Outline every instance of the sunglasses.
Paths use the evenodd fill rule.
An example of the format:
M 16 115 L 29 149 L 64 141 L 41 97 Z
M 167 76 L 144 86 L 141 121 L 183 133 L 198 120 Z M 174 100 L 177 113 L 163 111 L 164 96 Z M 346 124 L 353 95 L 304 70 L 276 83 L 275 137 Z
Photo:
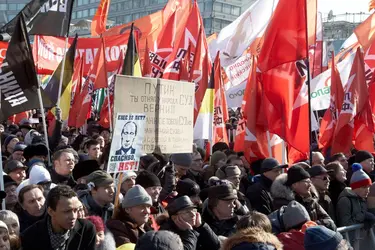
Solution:
M 330 177 L 329 176 L 325 176 L 322 178 L 316 177 L 314 178 L 319 179 L 325 181 L 330 180 Z

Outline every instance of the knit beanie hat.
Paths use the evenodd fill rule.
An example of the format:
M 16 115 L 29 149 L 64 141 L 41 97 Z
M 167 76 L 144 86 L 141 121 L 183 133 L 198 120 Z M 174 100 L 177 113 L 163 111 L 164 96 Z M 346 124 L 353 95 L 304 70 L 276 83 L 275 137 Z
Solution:
M 88 175 L 86 179 L 89 187 L 91 183 L 92 188 L 93 187 L 104 187 L 110 184 L 114 183 L 114 181 L 111 175 L 101 170 L 97 170 Z
M 304 223 L 310 220 L 310 217 L 305 207 L 296 201 L 292 201 L 288 204 L 289 205 L 285 207 L 284 212 L 282 215 L 282 219 L 284 224 L 285 230 L 288 231 L 291 229 L 295 228 L 295 227 Z
M 372 182 L 369 176 L 364 172 L 362 167 L 361 164 L 357 163 L 354 163 L 352 166 L 352 172 L 353 172 L 352 176 L 350 180 L 350 187 L 353 189 L 355 189 L 363 187 L 372 185 Z
M 220 160 L 225 160 L 226 162 L 227 158 L 226 154 L 220 151 L 215 151 L 217 152 L 213 153 L 210 159 L 210 165 L 213 166 L 217 164 Z
M 154 174 L 148 171 L 144 171 L 140 172 L 136 179 L 136 184 L 140 185 L 141 186 L 145 189 L 149 187 L 160 186 L 161 186 L 161 183 L 158 177 Z
M 127 192 L 122 201 L 122 207 L 124 208 L 128 208 L 146 204 L 152 206 L 152 199 L 151 197 L 143 187 L 139 185 L 135 185 L 130 189 Z
M 229 149 L 229 146 L 224 142 L 218 142 L 214 144 L 212 148 L 212 152 L 214 153 L 218 151 L 224 151 Z
M 150 231 L 141 236 L 138 240 L 136 245 L 135 250 L 183 250 L 183 245 L 179 236 L 176 234 L 172 232 L 164 230 L 161 230 L 157 231 Z
M 189 153 L 180 153 L 178 154 L 172 154 L 170 159 L 174 164 L 185 167 L 190 167 L 192 164 L 192 155 Z
M 51 176 L 48 170 L 42 166 L 37 164 L 35 164 L 32 168 L 30 172 L 29 179 L 29 184 L 37 184 L 41 183 L 50 182 L 52 181 Z
M 15 139 L 16 138 L 18 137 L 14 135 L 10 135 L 8 136 L 7 136 L 4 142 L 4 148 L 6 149 L 11 140 Z
M 300 181 L 310 178 L 310 176 L 308 172 L 301 167 L 299 166 L 293 166 L 289 168 L 287 174 L 287 180 L 286 185 L 289 186 Z
M 123 177 L 121 181 L 121 183 L 125 182 L 127 180 L 132 178 L 136 178 L 137 176 L 137 174 L 133 171 L 126 171 L 125 173 L 124 171 Z
M 342 235 L 338 232 L 335 232 L 323 226 L 315 226 L 307 229 L 305 233 L 304 240 L 304 246 L 306 250 L 328 250 L 337 249 L 337 247 L 343 239 Z
M 224 179 L 229 178 L 235 176 L 239 176 L 241 175 L 241 171 L 238 166 L 223 166 L 216 171 L 215 175 L 220 179 Z
M 372 154 L 369 152 L 364 150 L 362 151 L 358 151 L 355 155 L 355 162 L 357 163 L 361 163 L 361 162 L 371 158 L 374 158 Z
M 105 226 L 104 228 L 104 223 L 101 217 L 97 216 L 89 216 L 87 217 L 86 218 L 86 219 L 93 223 L 95 227 L 97 233 L 98 232 L 104 232 Z
M 178 181 L 176 186 L 177 196 L 180 197 L 184 195 L 190 196 L 194 196 L 199 195 L 200 191 L 200 188 L 198 184 L 192 180 L 187 178 L 188 179 L 180 180 Z

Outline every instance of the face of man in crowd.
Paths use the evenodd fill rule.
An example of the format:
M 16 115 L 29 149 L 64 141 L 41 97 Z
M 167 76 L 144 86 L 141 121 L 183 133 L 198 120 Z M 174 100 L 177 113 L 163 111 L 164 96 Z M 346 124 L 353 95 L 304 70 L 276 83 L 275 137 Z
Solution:
M 18 138 L 14 138 L 8 143 L 7 147 L 7 151 L 10 153 L 12 153 L 16 144 L 20 141 L 19 140 Z
M 15 134 L 19 140 L 19 141 L 23 141 L 24 140 L 22 131 L 20 131 Z
M 24 199 L 22 204 L 23 209 L 27 211 L 30 215 L 37 217 L 41 216 L 44 212 L 45 198 L 42 191 L 38 188 L 35 188 L 25 193 L 24 194 Z
M 121 188 L 121 193 L 125 194 L 127 191 L 135 185 L 135 181 L 136 177 L 133 176 L 128 178 L 122 183 Z
M 109 204 L 112 202 L 113 202 L 114 194 L 114 183 L 113 183 L 106 185 L 106 186 L 94 188 L 91 192 L 94 198 L 100 205 L 104 205 Z
M 369 173 L 373 171 L 374 169 L 374 158 L 370 158 L 366 160 L 361 162 L 362 163 L 360 163 L 365 171 L 365 172 Z
M 49 207 L 48 209 L 48 213 L 51 217 L 51 220 L 54 228 L 60 231 L 63 231 L 72 229 L 75 225 L 78 215 L 78 213 L 80 205 L 79 201 L 77 197 L 68 198 L 62 196 L 58 202 L 57 201 L 56 211 Z
M 105 130 L 103 130 L 100 134 L 104 139 L 105 142 L 108 142 L 110 138 L 110 134 L 109 131 Z
M 344 182 L 348 179 L 347 178 L 346 176 L 347 172 L 341 164 L 338 165 L 340 165 L 339 170 L 336 175 L 337 176 L 335 176 L 338 181 L 340 182 Z
M 348 168 L 348 162 L 346 157 L 344 156 L 342 156 L 338 158 L 338 161 L 344 168 L 346 171 Z
M 10 218 L 3 221 L 6 223 L 6 224 L 8 228 L 9 234 L 9 235 L 14 236 L 19 236 L 19 233 L 20 229 L 18 221 L 14 220 L 16 219 Z
M 198 172 L 202 172 L 203 171 L 202 169 L 203 161 L 201 156 L 199 152 L 198 151 L 194 151 L 192 155 L 192 164 L 191 168 L 196 171 Z
M 130 208 L 127 208 L 126 211 L 135 222 L 136 222 L 138 226 L 140 226 L 148 222 L 150 213 L 150 206 L 145 204 L 143 205 L 141 205 Z
M 319 152 L 314 152 L 313 156 L 312 157 L 312 166 L 319 165 L 324 166 L 324 161 L 325 159 L 323 155 Z
M 96 144 L 98 145 L 91 145 L 88 149 L 88 154 L 90 158 L 95 160 L 99 159 L 99 158 L 101 154 L 100 144 Z
M 221 220 L 229 219 L 233 217 L 234 213 L 235 203 L 235 199 L 231 199 L 233 200 L 219 200 L 217 205 L 214 210 L 215 215 Z
M 282 169 L 273 169 L 271 170 L 263 173 L 264 177 L 265 176 L 269 179 L 273 181 L 280 175 L 282 174 Z
M 323 175 L 316 176 L 312 178 L 311 179 L 312 182 L 316 189 L 321 192 L 326 191 L 327 191 L 330 183 L 330 179 L 328 175 L 329 174 L 321 174 Z
M 370 190 L 370 186 L 364 186 L 366 187 L 362 187 L 354 189 L 353 188 L 353 192 L 357 194 L 360 197 L 364 199 L 366 199 L 368 195 Z
M 17 199 L 17 195 L 16 190 L 17 186 L 13 185 L 10 185 L 5 188 L 6 195 L 5 202 L 8 205 L 14 205 L 16 204 L 18 200 Z
M 310 195 L 310 191 L 311 189 L 312 183 L 310 179 L 305 179 L 303 180 L 302 180 L 293 184 L 292 183 L 292 188 L 294 192 L 303 197 L 306 197 Z
M 7 230 L 3 228 L 0 228 L 0 249 L 3 250 L 10 250 L 10 242 Z
M 218 161 L 215 165 L 216 168 L 218 168 L 222 167 L 226 165 L 226 159 L 222 159 Z
M 150 196 L 151 196 L 153 203 L 159 202 L 158 201 L 158 199 L 161 192 L 162 188 L 161 186 L 152 186 L 154 187 L 149 187 L 145 189 Z
M 129 123 L 125 125 L 122 132 L 122 147 L 124 148 L 128 148 L 132 147 L 134 141 L 136 136 L 136 125 L 133 123 Z
M 8 174 L 12 179 L 14 181 L 18 184 L 20 184 L 26 177 L 26 173 L 24 168 L 17 168 Z
M 172 216 L 175 218 L 179 216 L 181 219 L 189 224 L 193 227 L 194 227 L 196 223 L 196 219 L 197 209 L 191 208 L 187 209 L 186 209 L 179 211 L 176 215 Z
M 60 156 L 60 158 L 54 161 L 55 170 L 58 174 L 63 176 L 67 176 L 71 174 L 74 168 L 75 163 L 75 159 L 73 153 L 65 152 L 63 152 Z
M 188 167 L 177 165 L 175 163 L 174 168 L 175 166 L 176 176 L 179 180 L 180 179 L 187 174 L 187 172 L 189 168 L 190 167 Z
M 13 160 L 17 160 L 23 162 L 24 162 L 25 158 L 24 160 L 23 154 L 23 151 L 16 151 L 12 153 L 12 156 Z
M 239 190 L 240 186 L 240 177 L 239 175 L 235 175 L 235 176 L 228 177 L 227 180 L 232 183 L 234 189 L 235 188 L 237 190 Z

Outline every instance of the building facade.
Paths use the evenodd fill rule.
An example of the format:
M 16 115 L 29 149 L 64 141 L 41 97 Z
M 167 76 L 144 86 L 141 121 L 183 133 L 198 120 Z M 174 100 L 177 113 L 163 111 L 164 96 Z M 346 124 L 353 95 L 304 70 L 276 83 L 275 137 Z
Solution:
M 22 10 L 25 5 L 25 4 L 29 2 L 29 0 L 0 0 L 0 26 L 4 25 L 6 23 L 12 19 Z

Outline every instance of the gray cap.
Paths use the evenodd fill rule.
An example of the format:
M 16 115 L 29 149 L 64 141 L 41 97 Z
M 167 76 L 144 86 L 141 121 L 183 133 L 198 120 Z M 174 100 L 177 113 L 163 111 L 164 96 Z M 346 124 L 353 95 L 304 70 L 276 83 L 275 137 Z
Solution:
M 188 196 L 185 195 L 175 199 L 170 203 L 168 205 L 166 208 L 167 212 L 168 210 L 169 215 L 174 215 L 178 213 L 180 211 L 186 209 L 192 208 L 196 208 L 196 207 L 192 202 Z
M 26 169 L 27 167 L 21 162 L 17 160 L 10 160 L 12 161 L 8 161 L 5 166 L 4 171 L 4 172 L 8 174 L 13 171 L 20 168 L 22 169 Z
M 143 187 L 139 185 L 136 185 L 132 187 L 132 188 L 128 190 L 125 196 L 122 201 L 122 206 L 123 208 L 127 208 L 134 207 L 140 205 L 148 205 L 152 206 L 152 199 L 151 197 Z
M 289 166 L 286 164 L 281 165 L 276 159 L 272 158 L 267 158 L 265 159 L 264 159 L 261 165 L 261 173 L 267 172 L 272 170 L 275 169 L 281 169 L 286 168 Z
M 150 231 L 141 236 L 137 242 L 136 247 L 135 245 L 135 250 L 183 250 L 183 244 L 179 236 L 179 235 L 176 234 L 172 232 L 164 230 L 161 230 L 157 231 Z
M 302 224 L 310 220 L 311 220 L 309 215 L 305 207 L 296 201 L 291 201 L 285 208 L 282 217 L 285 229 L 288 231 L 293 228 Z

